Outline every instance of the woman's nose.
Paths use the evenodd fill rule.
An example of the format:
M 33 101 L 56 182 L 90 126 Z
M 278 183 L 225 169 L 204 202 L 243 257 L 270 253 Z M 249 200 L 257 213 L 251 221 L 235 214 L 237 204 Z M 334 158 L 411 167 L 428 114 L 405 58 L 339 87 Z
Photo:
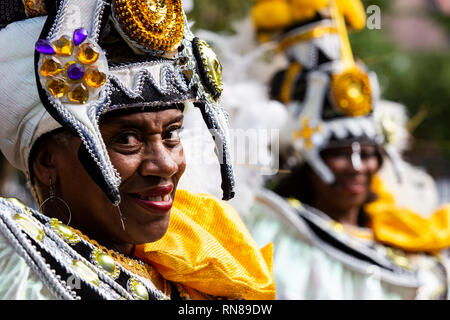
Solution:
M 173 152 L 167 148 L 161 143 L 153 144 L 151 145 L 153 146 L 145 148 L 145 150 L 139 170 L 141 175 L 146 176 L 157 176 L 165 178 L 170 178 L 178 172 L 179 166 L 177 161 Z

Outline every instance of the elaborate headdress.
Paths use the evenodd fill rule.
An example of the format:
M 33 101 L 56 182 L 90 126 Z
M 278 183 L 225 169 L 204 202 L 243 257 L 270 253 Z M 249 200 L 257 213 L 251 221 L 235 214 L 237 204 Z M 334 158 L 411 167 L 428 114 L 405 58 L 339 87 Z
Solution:
M 160 0 L 142 1 L 120 0 L 33 0 L 19 1 L 9 0 L 2 6 L 0 41 L 4 49 L 0 54 L 0 116 L 2 120 L 1 149 L 11 163 L 24 172 L 32 174 L 29 161 L 31 149 L 37 140 L 45 134 L 62 126 L 81 138 L 82 144 L 78 153 L 81 162 L 94 180 L 116 206 L 120 201 L 119 186 L 121 182 L 120 176 L 111 163 L 99 129 L 99 119 L 107 112 L 120 109 L 160 110 L 181 103 L 190 101 L 201 110 L 204 119 L 214 138 L 221 167 L 223 199 L 233 198 L 234 180 L 228 145 L 227 116 L 218 102 L 222 91 L 221 64 L 207 43 L 195 37 L 190 31 L 180 0 Z

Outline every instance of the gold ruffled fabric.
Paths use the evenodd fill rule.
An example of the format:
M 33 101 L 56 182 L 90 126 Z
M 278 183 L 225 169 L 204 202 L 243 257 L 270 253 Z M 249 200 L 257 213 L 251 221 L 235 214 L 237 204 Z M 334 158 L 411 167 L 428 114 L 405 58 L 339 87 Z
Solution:
M 264 300 L 275 299 L 275 286 L 273 278 L 272 261 L 272 243 L 260 250 L 237 213 L 229 204 L 210 195 L 204 194 L 193 194 L 184 190 L 177 190 L 171 214 L 171 218 L 168 230 L 162 239 L 153 243 L 137 246 L 135 255 L 144 261 L 153 265 L 165 279 L 182 285 L 188 289 L 193 289 L 212 296 L 233 299 Z
M 397 207 L 393 197 L 384 186 L 380 178 L 374 177 L 372 185 L 372 190 L 379 196 L 376 201 L 366 205 L 365 209 L 371 219 L 371 226 L 378 241 L 401 248 L 407 251 L 416 252 L 424 252 L 435 253 L 450 246 L 450 205 L 445 205 L 441 207 L 430 216 L 426 218 L 422 216 L 410 209 Z

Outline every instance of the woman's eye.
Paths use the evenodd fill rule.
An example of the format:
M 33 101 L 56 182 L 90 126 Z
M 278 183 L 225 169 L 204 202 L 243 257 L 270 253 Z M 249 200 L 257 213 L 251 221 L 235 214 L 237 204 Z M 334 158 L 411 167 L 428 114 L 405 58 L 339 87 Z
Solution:
M 324 152 L 324 155 L 329 158 L 346 158 L 350 156 L 351 154 L 351 152 L 344 150 L 327 150 L 327 152 Z
M 377 153 L 374 151 L 368 151 L 366 152 L 362 152 L 361 154 L 361 158 L 366 159 L 372 158 L 377 156 Z
M 176 127 L 168 130 L 165 136 L 165 139 L 173 141 L 177 141 L 180 139 L 180 135 L 183 129 L 182 127 Z
M 140 144 L 141 142 L 137 134 L 133 133 L 125 133 L 120 135 L 115 139 L 115 143 L 120 145 L 129 146 L 135 146 Z

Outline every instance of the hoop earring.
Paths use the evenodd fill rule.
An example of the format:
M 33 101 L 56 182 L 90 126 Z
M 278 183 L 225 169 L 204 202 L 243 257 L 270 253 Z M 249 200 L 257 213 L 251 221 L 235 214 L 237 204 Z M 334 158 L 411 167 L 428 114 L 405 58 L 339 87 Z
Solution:
M 67 216 L 65 213 L 65 215 L 61 215 L 61 205 L 57 205 L 59 204 L 63 204 L 63 208 L 69 213 L 68 215 L 68 221 L 65 225 L 69 225 L 71 221 L 71 212 L 70 208 L 66 202 L 61 198 L 56 195 L 55 191 L 55 187 L 53 183 L 51 177 L 49 180 L 50 185 L 49 188 L 49 197 L 43 201 L 38 210 L 42 212 L 44 212 L 40 210 L 44 207 L 44 204 L 48 204 L 47 205 L 51 204 L 52 206 L 51 211 L 53 211 L 56 216 Z

